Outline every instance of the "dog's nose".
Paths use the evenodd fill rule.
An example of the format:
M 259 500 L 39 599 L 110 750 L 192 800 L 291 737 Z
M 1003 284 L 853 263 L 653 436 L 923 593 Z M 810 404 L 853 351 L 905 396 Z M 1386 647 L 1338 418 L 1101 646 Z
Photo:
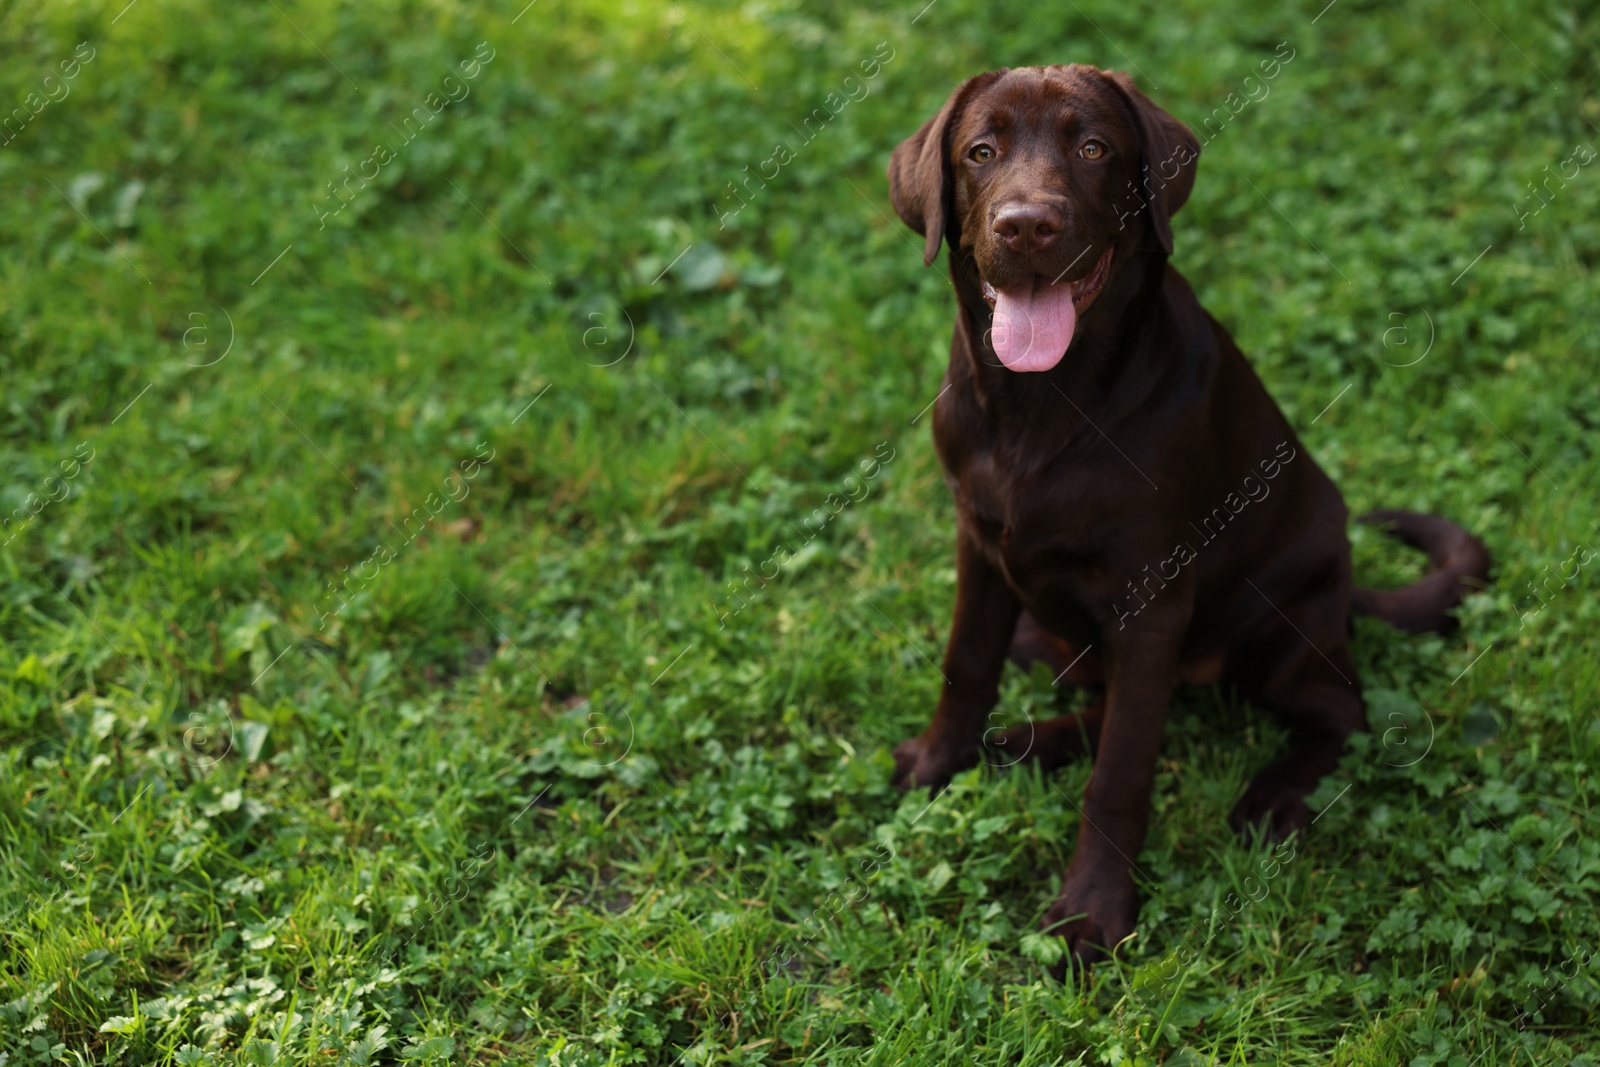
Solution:
M 1035 252 L 1048 247 L 1058 236 L 1064 225 L 1064 221 L 1060 213 L 1047 205 L 1028 203 L 1012 203 L 1004 206 L 997 212 L 992 229 L 1008 249 L 1017 252 Z

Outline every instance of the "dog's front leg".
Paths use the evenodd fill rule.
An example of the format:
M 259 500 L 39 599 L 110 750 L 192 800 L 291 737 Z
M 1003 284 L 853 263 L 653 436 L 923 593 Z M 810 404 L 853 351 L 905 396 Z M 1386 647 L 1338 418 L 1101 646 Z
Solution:
M 998 684 L 1021 610 L 1020 602 L 1003 577 L 964 532 L 958 535 L 957 562 L 957 596 L 952 627 L 943 663 L 943 686 L 934 718 L 921 735 L 901 743 L 894 749 L 895 766 L 894 784 L 904 789 L 923 785 L 941 789 L 955 773 L 977 763 L 986 715 L 998 700 Z
M 1188 612 L 1173 611 L 1166 617 L 1145 616 L 1119 636 L 1109 637 L 1106 709 L 1094 767 L 1084 795 L 1078 840 L 1058 898 L 1044 917 L 1044 928 L 1064 937 L 1077 964 L 1091 963 L 1132 933 L 1139 908 L 1132 870 L 1148 829 L 1151 789 L 1169 703 L 1176 682 L 1177 662 Z

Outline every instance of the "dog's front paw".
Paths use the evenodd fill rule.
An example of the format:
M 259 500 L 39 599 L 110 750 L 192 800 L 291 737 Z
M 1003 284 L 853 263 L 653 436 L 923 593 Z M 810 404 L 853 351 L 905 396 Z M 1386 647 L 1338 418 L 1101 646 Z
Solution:
M 895 769 L 892 781 L 895 787 L 906 790 L 926 786 L 936 790 L 944 788 L 954 774 L 975 765 L 979 756 L 977 746 L 958 746 L 925 733 L 896 745 L 893 751 Z
M 1134 929 L 1138 911 L 1137 893 L 1131 876 L 1119 867 L 1098 866 L 1082 872 L 1075 865 L 1067 871 L 1060 894 L 1044 916 L 1041 925 L 1045 932 L 1059 935 L 1066 941 L 1067 955 L 1054 969 L 1057 978 L 1063 978 L 1069 965 L 1075 970 L 1083 970 L 1096 961 L 1106 958 Z

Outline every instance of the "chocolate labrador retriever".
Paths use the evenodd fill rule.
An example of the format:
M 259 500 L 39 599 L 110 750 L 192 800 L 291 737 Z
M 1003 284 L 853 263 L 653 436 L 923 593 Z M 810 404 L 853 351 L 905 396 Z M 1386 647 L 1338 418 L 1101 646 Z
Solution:
M 1346 641 L 1352 607 L 1414 632 L 1448 627 L 1450 609 L 1489 573 L 1486 548 L 1457 525 L 1427 514 L 1381 512 L 1365 517 L 1428 552 L 1435 566 L 1424 579 L 1398 592 L 1354 588 L 1344 500 L 1310 456 L 1238 348 L 1168 261 L 1173 245 L 1170 221 L 1193 188 L 1199 146 L 1189 128 L 1145 98 L 1126 75 L 1074 65 L 991 71 L 962 83 L 939 112 L 894 151 L 887 173 L 894 208 L 925 240 L 925 265 L 946 241 L 958 304 L 951 357 L 933 418 L 934 439 L 957 509 L 957 598 L 942 674 L 946 682 L 930 726 L 894 750 L 897 785 L 938 787 L 977 762 L 1005 659 L 1044 659 L 1104 695 L 1085 712 L 1002 734 L 995 742 L 1048 767 L 1093 754 L 1075 853 L 1044 924 L 1065 936 L 1073 959 L 1086 964 L 1131 934 L 1138 910 L 1132 868 L 1147 831 L 1153 775 L 1170 698 L 1177 683 L 1227 684 L 1280 715 L 1293 735 L 1288 753 L 1257 775 L 1231 814 L 1233 826 L 1278 839 L 1308 825 L 1307 797 L 1335 766 L 1349 734 L 1366 726 L 1358 675 Z

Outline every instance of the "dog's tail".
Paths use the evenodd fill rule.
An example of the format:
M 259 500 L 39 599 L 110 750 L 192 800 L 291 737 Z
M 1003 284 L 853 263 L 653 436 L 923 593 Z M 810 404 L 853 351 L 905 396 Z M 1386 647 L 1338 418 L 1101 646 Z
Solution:
M 1397 590 L 1354 589 L 1353 604 L 1355 610 L 1378 617 L 1401 630 L 1411 633 L 1446 632 L 1457 624 L 1449 613 L 1470 592 L 1486 585 L 1492 557 L 1482 542 L 1456 523 L 1435 515 L 1397 510 L 1379 510 L 1365 514 L 1357 521 L 1382 528 L 1384 532 L 1428 553 L 1433 569 L 1418 581 Z

